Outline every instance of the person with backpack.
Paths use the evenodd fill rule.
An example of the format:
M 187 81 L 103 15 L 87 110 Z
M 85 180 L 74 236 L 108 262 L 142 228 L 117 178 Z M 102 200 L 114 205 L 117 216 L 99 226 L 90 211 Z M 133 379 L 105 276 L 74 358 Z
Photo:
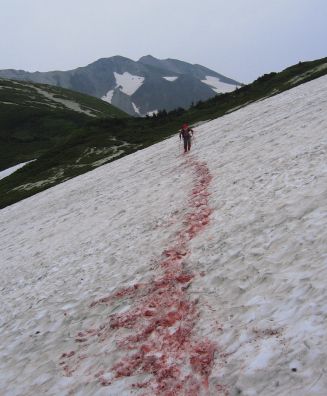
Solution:
M 190 151 L 191 147 L 191 140 L 193 136 L 194 132 L 188 125 L 187 123 L 184 123 L 180 131 L 179 135 L 180 141 L 183 137 L 184 147 L 184 153 Z

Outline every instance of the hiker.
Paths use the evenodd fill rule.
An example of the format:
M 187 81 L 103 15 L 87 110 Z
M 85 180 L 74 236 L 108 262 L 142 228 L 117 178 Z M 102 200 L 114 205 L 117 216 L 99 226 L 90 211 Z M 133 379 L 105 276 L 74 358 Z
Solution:
M 190 151 L 191 147 L 191 140 L 193 136 L 194 132 L 193 131 L 188 125 L 187 123 L 184 123 L 181 130 L 180 131 L 179 135 L 180 139 L 183 138 L 184 146 L 184 153 Z

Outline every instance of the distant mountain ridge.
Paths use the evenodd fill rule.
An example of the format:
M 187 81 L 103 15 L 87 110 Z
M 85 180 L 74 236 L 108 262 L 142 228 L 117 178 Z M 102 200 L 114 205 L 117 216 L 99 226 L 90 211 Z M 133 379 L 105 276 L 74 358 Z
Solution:
M 107 58 L 102 58 L 86 66 L 67 71 L 29 72 L 14 69 L 0 70 L 0 77 L 10 79 L 23 80 L 52 85 L 73 90 L 103 99 L 131 115 L 141 116 L 165 109 L 169 111 L 179 107 L 188 108 L 194 103 L 208 99 L 218 94 L 232 91 L 243 84 L 220 74 L 203 66 L 189 63 L 174 59 L 161 60 L 149 55 L 141 57 L 137 62 L 121 56 L 115 56 Z

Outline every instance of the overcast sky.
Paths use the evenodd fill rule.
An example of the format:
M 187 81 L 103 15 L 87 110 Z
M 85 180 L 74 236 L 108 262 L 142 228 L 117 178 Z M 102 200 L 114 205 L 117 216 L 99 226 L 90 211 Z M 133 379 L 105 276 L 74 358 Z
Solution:
M 0 0 L 0 69 L 11 68 L 33 71 L 66 70 L 86 65 L 100 58 L 121 55 L 136 60 L 145 55 L 150 54 L 160 59 L 173 58 L 203 65 L 227 76 L 243 82 L 249 82 L 266 72 L 277 71 L 300 61 L 311 60 L 327 56 L 327 0 L 142 0 Z

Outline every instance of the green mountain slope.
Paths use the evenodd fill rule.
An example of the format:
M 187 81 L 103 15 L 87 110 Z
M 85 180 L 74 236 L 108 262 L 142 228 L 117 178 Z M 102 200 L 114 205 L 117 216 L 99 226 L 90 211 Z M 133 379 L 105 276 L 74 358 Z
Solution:
M 21 162 L 36 159 L 47 150 L 67 138 L 73 130 L 82 126 L 90 119 L 103 117 L 116 118 L 128 117 L 124 112 L 99 99 L 65 89 L 34 83 L 0 79 L 0 170 L 4 169 Z
M 202 119 L 210 119 L 218 117 L 236 110 L 253 102 L 259 100 L 275 95 L 292 88 L 296 86 L 327 74 L 327 58 L 323 58 L 318 60 L 307 62 L 301 62 L 278 73 L 274 72 L 264 75 L 260 77 L 252 83 L 244 86 L 230 93 L 219 95 L 203 103 L 199 103 L 187 113 L 189 121 L 198 121 L 200 114 Z
M 193 123 L 206 121 L 234 111 L 251 103 L 279 93 L 320 76 L 327 74 L 327 57 L 316 61 L 300 63 L 279 73 L 270 73 L 259 78 L 253 83 L 226 94 L 219 95 L 205 102 L 196 104 L 188 111 L 180 109 L 169 112 L 161 111 L 156 117 L 138 118 L 122 118 L 118 119 L 108 118 L 97 119 L 84 116 L 76 121 L 76 127 L 66 140 L 61 141 L 39 157 L 37 161 L 30 163 L 10 176 L 0 180 L 0 207 L 4 207 L 94 168 L 162 140 L 176 133 L 181 124 L 186 121 Z

